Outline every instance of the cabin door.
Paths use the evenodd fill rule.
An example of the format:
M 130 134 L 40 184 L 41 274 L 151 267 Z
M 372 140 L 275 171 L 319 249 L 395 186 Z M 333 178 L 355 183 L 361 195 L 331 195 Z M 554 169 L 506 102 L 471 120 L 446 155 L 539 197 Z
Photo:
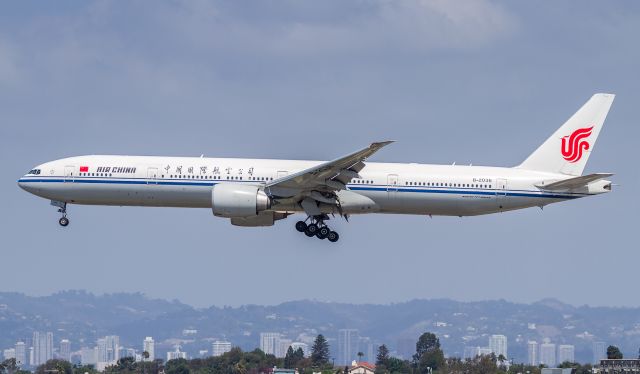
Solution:
M 150 167 L 148 168 L 147 177 L 147 184 L 150 185 L 157 185 L 158 183 L 158 168 Z
M 73 182 L 74 180 L 75 166 L 65 166 L 64 171 L 64 182 Z
M 503 208 L 506 202 L 507 190 L 508 186 L 507 185 L 507 180 L 505 179 L 497 179 L 496 182 L 496 192 L 497 202 L 500 209 L 504 209 Z
M 396 199 L 398 190 L 398 175 L 396 174 L 389 174 L 387 178 L 387 188 L 388 196 L 389 200 L 393 200 Z

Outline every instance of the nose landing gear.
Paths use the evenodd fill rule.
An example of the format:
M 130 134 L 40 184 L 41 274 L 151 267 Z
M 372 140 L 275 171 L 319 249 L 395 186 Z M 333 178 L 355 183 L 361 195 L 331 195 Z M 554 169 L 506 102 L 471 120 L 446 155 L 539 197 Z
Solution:
M 332 231 L 324 222 L 326 217 L 318 216 L 313 217 L 309 217 L 304 221 L 299 221 L 294 225 L 297 231 L 305 234 L 306 236 L 311 237 L 315 236 L 319 239 L 327 239 L 331 242 L 337 242 L 339 238 L 338 232 Z
M 59 220 L 59 222 L 60 226 L 65 227 L 69 226 L 70 221 L 67 217 L 67 213 L 66 208 L 67 205 L 66 202 L 55 201 L 51 201 L 51 205 L 58 207 L 58 212 L 62 214 L 62 216 Z

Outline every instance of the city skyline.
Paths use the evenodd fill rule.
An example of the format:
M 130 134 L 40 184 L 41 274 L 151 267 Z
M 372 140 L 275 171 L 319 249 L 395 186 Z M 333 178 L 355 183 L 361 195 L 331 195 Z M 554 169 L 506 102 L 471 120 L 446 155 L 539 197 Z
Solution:
M 113 335 L 108 335 L 97 339 L 96 346 L 92 349 L 85 347 L 77 351 L 69 352 L 71 342 L 67 339 L 60 340 L 59 349 L 51 346 L 52 352 L 57 351 L 56 358 L 85 365 L 93 365 L 99 371 L 104 371 L 107 366 L 116 365 L 119 358 L 126 357 L 134 358 L 136 362 L 144 361 L 143 352 L 154 352 L 154 339 L 149 336 L 144 339 L 142 349 L 139 353 L 134 349 L 119 346 L 119 336 Z M 528 358 L 521 362 L 534 366 L 541 364 L 551 368 L 561 363 L 575 362 L 575 346 L 568 344 L 556 344 L 546 337 L 540 345 L 535 341 L 528 341 Z M 501 334 L 491 334 L 489 338 L 489 347 L 466 347 L 463 359 L 472 359 L 478 356 L 487 355 L 504 356 L 507 350 L 508 338 Z M 351 340 L 361 339 L 356 329 L 340 329 L 337 338 L 339 360 L 345 360 L 351 356 L 351 350 L 358 349 L 362 346 L 352 345 Z M 268 332 L 260 334 L 260 345 L 266 345 L 265 349 L 279 342 L 285 342 L 295 350 L 301 348 L 305 354 L 305 358 L 309 356 L 308 345 L 304 343 L 291 343 L 290 339 L 283 338 L 281 333 Z M 202 358 L 202 351 L 190 355 L 181 349 L 181 345 L 174 345 L 172 350 L 166 351 L 166 360 Z M 211 357 L 217 357 L 231 350 L 232 342 L 224 341 L 214 341 Z M 53 332 L 36 332 L 34 336 L 34 348 L 41 344 L 41 336 L 47 341 L 53 338 Z M 4 349 L 4 359 L 16 359 L 16 348 Z M 600 354 L 601 347 L 607 343 L 594 341 L 593 350 L 594 357 Z M 29 367 L 34 368 L 44 363 L 37 363 L 33 356 L 30 365 L 17 365 L 25 368 Z M 351 363 L 334 362 L 339 366 L 351 365 Z M 93 352 L 91 356 L 85 356 L 87 349 Z M 17 342 L 15 346 L 24 345 L 24 342 Z M 276 353 L 276 357 L 282 358 L 285 356 Z M 517 362 L 512 359 L 505 359 L 512 363 Z M 126 353 L 119 356 L 121 350 Z M 95 361 L 86 358 L 93 357 Z M 353 359 L 352 361 L 367 361 Z M 69 358 L 62 357 L 67 354 Z M 276 339 L 275 342 L 269 339 Z
M 37 298 L 0 293 L 0 306 L 4 302 L 5 322 L 14 327 L 6 331 L 14 338 L 0 340 L 2 349 L 15 351 L 20 340 L 27 359 L 33 357 L 32 334 L 21 332 L 35 321 L 61 327 L 68 332 L 53 336 L 54 346 L 67 339 L 73 351 L 84 357 L 82 362 L 99 362 L 98 344 L 110 335 L 120 335 L 118 357 L 135 357 L 143 351 L 145 338 L 152 332 L 155 358 L 165 358 L 167 353 L 175 351 L 175 343 L 180 341 L 181 349 L 191 357 L 212 355 L 215 342 L 228 342 L 248 351 L 260 345 L 260 333 L 271 332 L 278 336 L 278 341 L 273 343 L 274 354 L 283 357 L 288 347 L 300 342 L 310 347 L 319 329 L 325 332 L 336 361 L 348 359 L 340 356 L 340 328 L 351 327 L 352 345 L 350 358 L 371 361 L 378 346 L 384 343 L 394 356 L 410 359 L 415 348 L 415 338 L 423 331 L 431 331 L 442 338 L 443 348 L 447 354 L 469 358 L 481 353 L 501 353 L 502 336 L 506 337 L 507 356 L 524 362 L 528 360 L 528 341 L 543 342 L 544 337 L 555 331 L 563 331 L 561 336 L 555 335 L 556 353 L 559 359 L 558 345 L 575 345 L 575 357 L 581 362 L 596 362 L 596 351 L 601 359 L 606 349 L 603 342 L 617 343 L 626 354 L 634 354 L 640 344 L 632 338 L 639 335 L 635 309 L 606 309 L 608 323 L 602 319 L 603 308 L 574 307 L 551 300 L 528 305 L 493 301 L 477 303 L 464 303 L 444 300 L 418 301 L 385 306 L 343 304 L 308 301 L 291 302 L 274 307 L 267 306 L 197 309 L 173 302 L 145 298 L 141 295 L 111 295 L 99 296 L 75 292 L 69 292 L 45 298 Z M 105 320 L 110 326 L 121 325 L 127 328 L 112 330 L 94 319 L 113 316 L 115 312 L 123 316 L 123 320 Z M 158 319 L 138 319 L 140 309 L 156 309 Z M 77 323 L 94 325 L 103 332 L 97 336 L 81 328 Z M 387 319 L 388 314 L 415 315 L 417 319 Z M 411 326 L 430 326 L 409 333 Z M 57 318 L 71 313 L 75 316 L 74 320 Z M 37 311 L 38 319 L 22 319 Z M 239 330 L 227 326 L 254 326 Z M 30 305 L 29 309 L 15 309 L 19 305 Z M 49 315 L 47 309 L 60 311 L 54 315 Z M 54 357 L 59 358 L 62 352 L 53 350 Z M 72 306 L 87 305 L 86 311 Z M 515 312 L 519 316 L 515 322 L 511 319 Z M 132 310 L 130 316 L 122 313 L 126 310 Z M 225 320 L 224 324 L 216 324 L 215 320 Z M 167 320 L 166 311 L 174 317 Z M 356 320 L 347 316 L 362 316 Z M 98 309 L 90 305 L 101 305 Z

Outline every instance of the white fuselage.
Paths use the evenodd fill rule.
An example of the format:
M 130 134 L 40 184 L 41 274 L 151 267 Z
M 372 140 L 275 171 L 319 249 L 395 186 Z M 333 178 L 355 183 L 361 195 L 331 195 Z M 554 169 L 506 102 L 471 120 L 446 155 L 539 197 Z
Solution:
M 76 204 L 98 205 L 212 208 L 212 186 L 219 183 L 229 183 L 263 185 L 284 176 L 318 165 L 320 161 L 218 158 L 125 156 L 79 156 L 45 163 L 35 168 L 37 172 L 24 175 L 18 182 L 22 188 L 36 195 L 55 201 Z M 341 193 L 363 195 L 370 203 L 365 210 L 352 209 L 349 213 L 381 213 L 470 216 L 544 205 L 609 191 L 602 188 L 557 192 L 546 191 L 538 187 L 541 181 L 568 179 L 567 175 L 540 172 L 513 168 L 366 162 L 359 179 L 353 179 Z M 273 210 L 285 212 L 299 212 L 303 209 L 297 204 L 274 206 Z

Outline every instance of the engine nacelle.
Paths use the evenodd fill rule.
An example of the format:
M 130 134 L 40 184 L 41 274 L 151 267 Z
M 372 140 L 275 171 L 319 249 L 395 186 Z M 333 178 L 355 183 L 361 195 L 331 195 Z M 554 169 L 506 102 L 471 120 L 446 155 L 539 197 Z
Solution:
M 229 218 L 250 217 L 258 215 L 262 211 L 269 209 L 271 206 L 271 201 L 264 191 L 260 190 L 258 186 L 237 184 L 235 183 L 218 183 L 213 186 L 212 193 L 212 211 L 215 216 Z

